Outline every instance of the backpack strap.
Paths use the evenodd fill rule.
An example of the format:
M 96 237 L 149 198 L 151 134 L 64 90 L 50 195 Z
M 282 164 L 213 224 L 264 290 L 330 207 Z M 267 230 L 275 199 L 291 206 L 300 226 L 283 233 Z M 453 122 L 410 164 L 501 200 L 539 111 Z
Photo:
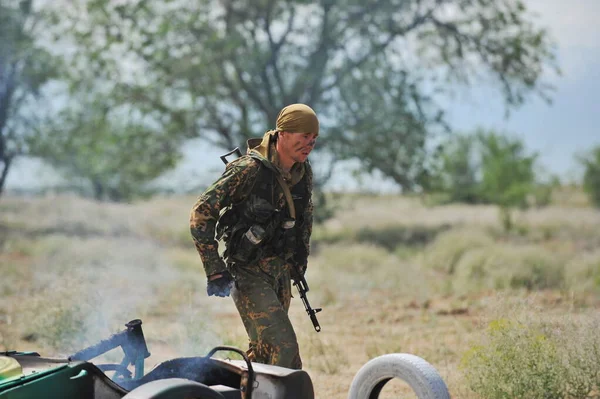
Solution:
M 283 178 L 280 173 L 274 173 L 276 174 L 276 178 L 283 191 L 288 207 L 289 213 L 291 218 L 295 220 L 296 218 L 295 206 L 293 200 L 290 190 L 288 186 L 285 182 Z

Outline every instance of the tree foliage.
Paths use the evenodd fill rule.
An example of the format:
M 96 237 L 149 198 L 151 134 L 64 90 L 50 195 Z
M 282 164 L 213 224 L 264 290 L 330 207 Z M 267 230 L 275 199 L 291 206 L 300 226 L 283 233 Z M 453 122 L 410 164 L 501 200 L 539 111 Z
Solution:
M 448 193 L 451 201 L 471 203 L 479 203 L 496 204 L 509 207 L 514 206 L 527 206 L 527 196 L 536 184 L 536 171 L 538 154 L 528 152 L 523 141 L 519 138 L 491 130 L 480 129 L 470 134 L 463 134 L 450 138 L 443 146 L 435 178 L 435 189 Z
M 534 167 L 538 157 L 536 153 L 528 154 L 522 140 L 493 132 L 479 132 L 477 138 L 480 143 L 481 153 L 481 177 L 480 188 L 481 196 L 485 202 L 497 204 L 503 207 L 527 207 L 527 195 L 533 191 L 536 177 Z
M 584 168 L 583 186 L 591 201 L 596 207 L 600 207 L 600 145 L 590 150 L 588 153 L 583 156 L 579 157 L 579 161 Z
M 151 192 L 148 183 L 176 165 L 180 155 L 177 142 L 160 129 L 140 119 L 133 118 L 122 109 L 110 107 L 110 100 L 93 94 L 87 96 L 79 92 L 78 99 L 66 107 L 30 141 L 30 153 L 43 158 L 72 182 L 80 182 L 80 191 L 98 200 L 127 201 Z
M 432 191 L 436 191 L 444 193 L 450 202 L 461 202 L 474 204 L 483 202 L 485 200 L 481 197 L 480 180 L 481 172 L 480 167 L 480 163 L 477 158 L 478 147 L 474 135 L 459 134 L 454 136 L 443 145 L 442 149 L 438 155 L 436 172 L 430 176 L 429 187 Z
M 511 230 L 513 222 L 511 210 L 515 208 L 526 208 L 534 201 L 536 205 L 545 205 L 549 200 L 549 192 L 552 188 L 552 183 L 539 181 L 536 174 L 538 153 L 528 153 L 522 140 L 518 138 L 496 132 L 479 129 L 471 134 L 457 136 L 451 139 L 443 146 L 436 172 L 432 177 L 432 189 L 445 194 L 450 202 L 463 202 L 475 204 L 495 204 L 500 207 L 502 223 L 506 230 Z
M 26 138 L 39 127 L 40 123 L 44 118 L 38 106 L 41 101 L 43 87 L 54 78 L 58 76 L 60 63 L 58 58 L 52 55 L 35 41 L 39 32 L 36 28 L 40 17 L 33 8 L 32 0 L 10 1 L 0 0 L 0 194 L 2 193 L 10 169 L 16 157 L 21 156 L 27 153 Z
M 358 158 L 368 170 L 378 169 L 408 190 L 422 184 L 427 176 L 427 161 L 433 138 L 449 129 L 436 97 L 456 83 L 469 85 L 487 78 L 498 83 L 509 107 L 520 105 L 532 91 L 546 97 L 550 90 L 540 79 L 541 74 L 554 63 L 553 46 L 544 30 L 536 28 L 521 0 L 371 0 L 367 1 L 243 0 L 202 0 L 191 2 L 180 0 L 142 0 L 123 2 L 87 0 L 59 10 L 56 24 L 74 37 L 74 44 L 80 48 L 71 64 L 79 69 L 81 79 L 91 75 L 111 86 L 113 98 L 136 108 L 141 114 L 167 126 L 172 134 L 188 137 L 201 137 L 221 147 L 231 148 L 273 126 L 280 108 L 290 103 L 303 102 L 315 108 L 322 122 L 322 135 L 316 152 L 329 149 L 335 159 Z

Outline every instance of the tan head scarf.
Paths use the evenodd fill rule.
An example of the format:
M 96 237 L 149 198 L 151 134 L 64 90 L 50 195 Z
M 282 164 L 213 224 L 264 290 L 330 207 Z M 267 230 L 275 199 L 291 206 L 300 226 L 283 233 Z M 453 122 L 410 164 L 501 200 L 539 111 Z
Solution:
M 248 151 L 252 150 L 259 153 L 268 159 L 269 150 L 269 146 L 277 132 L 302 133 L 319 133 L 319 122 L 313 109 L 304 104 L 293 104 L 283 108 L 280 112 L 276 122 L 276 129 L 268 131 L 265 133 L 260 144 L 255 147 L 249 146 Z
M 313 109 L 304 104 L 293 104 L 283 108 L 280 112 L 276 122 L 276 129 L 278 132 L 301 133 L 312 133 L 319 134 L 319 121 Z

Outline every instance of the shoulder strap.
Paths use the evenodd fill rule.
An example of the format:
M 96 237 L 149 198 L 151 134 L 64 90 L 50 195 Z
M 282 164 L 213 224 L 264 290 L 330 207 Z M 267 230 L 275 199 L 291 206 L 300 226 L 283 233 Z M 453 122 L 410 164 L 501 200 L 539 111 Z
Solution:
M 283 179 L 280 173 L 276 170 L 273 167 L 270 163 L 265 162 L 265 160 L 251 153 L 250 156 L 260 162 L 274 173 L 279 184 L 284 194 L 289 211 L 290 217 L 295 220 L 296 216 L 295 208 L 292 196 L 290 190 L 288 186 Z
M 288 186 L 283 179 L 283 178 L 280 173 L 275 173 L 277 181 L 281 187 L 285 197 L 288 206 L 290 217 L 295 220 L 296 218 L 295 208 L 292 196 L 290 190 Z

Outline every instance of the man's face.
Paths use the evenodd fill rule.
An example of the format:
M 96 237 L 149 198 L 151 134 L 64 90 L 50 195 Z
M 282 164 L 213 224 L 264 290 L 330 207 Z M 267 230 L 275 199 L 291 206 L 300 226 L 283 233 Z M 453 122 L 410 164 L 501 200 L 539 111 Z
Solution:
M 280 132 L 279 136 L 281 151 L 287 156 L 294 160 L 294 162 L 305 162 L 315 145 L 318 134 L 310 133 L 296 133 Z

